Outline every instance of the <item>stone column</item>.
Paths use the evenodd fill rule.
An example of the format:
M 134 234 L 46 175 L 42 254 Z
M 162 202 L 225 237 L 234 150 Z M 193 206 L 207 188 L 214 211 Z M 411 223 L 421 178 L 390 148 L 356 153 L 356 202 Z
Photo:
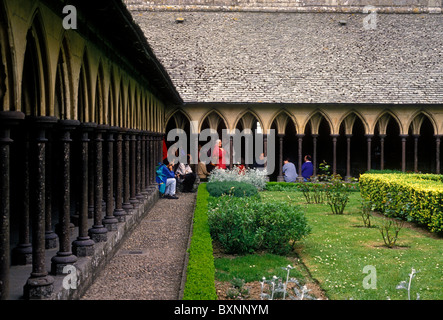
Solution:
M 89 184 L 89 176 L 94 173 L 89 171 L 89 147 L 90 141 L 89 136 L 97 125 L 94 123 L 82 123 L 79 128 L 81 131 L 81 147 L 82 159 L 80 176 L 81 174 L 81 179 L 80 188 L 81 186 L 80 194 L 78 236 L 76 240 L 72 244 L 72 250 L 75 255 L 79 257 L 91 256 L 94 251 L 94 241 L 88 236 L 88 202 L 89 194 L 88 190 Z
M 105 159 L 107 169 L 106 172 L 106 210 L 106 214 L 102 222 L 108 231 L 113 231 L 117 230 L 118 219 L 113 215 L 114 211 L 114 194 L 113 190 L 114 182 L 114 145 L 115 141 L 114 138 L 114 134 L 118 131 L 118 127 L 108 127 L 107 132 L 107 136 L 106 143 L 107 145 Z
M 116 186 L 115 195 L 115 208 L 113 214 L 119 222 L 124 222 L 125 220 L 126 211 L 123 208 L 123 145 L 123 141 L 122 134 L 126 131 L 120 127 L 116 133 L 116 157 L 115 161 L 116 179 L 117 180 L 115 186 Z
M 136 191 L 136 199 L 141 203 L 143 202 L 144 196 L 141 192 L 142 192 L 142 187 L 141 189 L 142 181 L 142 155 L 141 157 L 142 151 L 142 147 L 141 149 L 142 141 L 142 134 L 140 130 L 136 130 L 135 139 L 136 137 Z
M 380 169 L 383 170 L 384 170 L 384 140 L 386 136 L 386 134 L 380 134 L 380 152 Z
M 339 135 L 337 134 L 331 134 L 333 146 L 333 153 L 332 170 L 332 174 L 335 175 L 336 173 L 336 167 L 337 169 L 336 162 L 337 162 L 336 155 L 336 149 L 337 139 Z
M 233 137 L 231 134 L 229 137 L 229 169 L 232 170 L 233 168 L 234 163 L 233 150 Z
M 415 134 L 413 135 L 414 139 L 414 172 L 418 172 L 418 139 L 420 135 L 419 134 Z
M 10 251 L 10 178 L 10 145 L 13 141 L 10 137 L 11 129 L 24 119 L 24 113 L 13 111 L 0 111 L 0 300 L 6 300 L 9 296 Z
M 148 132 L 148 167 L 149 185 L 153 185 L 155 182 L 155 174 L 154 169 L 155 171 L 155 166 L 153 163 L 153 141 L 152 132 Z
M 107 126 L 102 125 L 98 125 L 96 129 L 94 142 L 95 146 L 95 156 L 94 163 L 95 167 L 94 182 L 94 222 L 92 228 L 89 229 L 89 234 L 90 238 L 96 242 L 105 242 L 107 239 L 107 228 L 104 227 L 102 223 L 103 214 L 102 210 L 103 190 L 103 172 L 102 168 L 103 162 L 103 151 L 102 147 L 103 141 L 103 134 L 106 132 Z
M 61 134 L 62 152 L 61 159 L 62 167 L 62 172 L 58 175 L 61 179 L 61 207 L 59 213 L 59 249 L 56 255 L 51 260 L 51 273 L 55 275 L 63 274 L 63 268 L 67 265 L 72 265 L 77 261 L 77 257 L 71 252 L 70 233 L 70 168 L 71 146 L 72 141 L 71 137 L 71 133 L 80 123 L 76 120 L 60 120 L 59 122 Z
M 141 186 L 140 184 L 141 193 L 145 196 L 148 194 L 146 186 L 146 175 L 147 177 L 146 170 L 146 157 L 147 159 L 146 152 L 146 133 L 145 131 L 141 131 L 140 135 L 141 139 Z
M 406 138 L 409 136 L 406 134 L 401 134 L 400 137 L 401 137 L 402 147 L 402 154 L 401 167 L 402 172 L 405 172 L 406 170 Z
M 129 202 L 133 205 L 133 209 L 137 207 L 139 203 L 139 201 L 136 196 L 136 166 L 137 162 L 136 158 L 137 156 L 136 147 L 136 131 L 135 129 L 131 129 L 129 130 L 130 136 L 130 168 L 129 166 L 130 174 L 130 197 Z
M 29 130 L 23 127 L 19 127 L 18 130 L 23 132 L 24 134 L 22 145 L 18 142 L 24 153 L 22 159 L 18 159 L 19 165 L 22 169 L 21 174 L 20 189 L 21 197 L 17 204 L 18 206 L 17 210 L 19 225 L 19 242 L 12 252 L 12 265 L 24 265 L 32 263 L 32 248 L 30 232 L 30 202 L 29 198 L 30 192 L 29 182 L 30 178 L 30 168 L 29 159 L 30 153 Z
M 32 271 L 24 287 L 24 299 L 36 299 L 47 298 L 52 294 L 54 279 L 48 275 L 45 262 L 45 190 L 46 183 L 45 176 L 46 158 L 45 149 L 47 140 L 46 137 L 46 132 L 48 128 L 56 123 L 57 119 L 53 117 L 40 116 L 42 117 L 30 117 L 30 123 L 32 126 L 34 140 L 31 143 L 30 165 L 31 173 L 30 189 L 32 190 L 30 200 L 30 205 L 32 225 Z
M 57 248 L 58 237 L 57 233 L 53 231 L 52 224 L 52 200 L 53 184 L 52 186 L 53 162 L 52 158 L 53 152 L 53 148 L 55 147 L 53 135 L 52 130 L 47 129 L 46 134 L 46 139 L 48 140 L 46 144 L 46 178 L 45 202 L 45 248 L 48 249 Z
M 346 134 L 347 148 L 347 152 L 346 171 L 346 175 L 345 180 L 348 181 L 351 177 L 351 140 L 352 134 Z
M 368 134 L 366 135 L 367 141 L 367 171 L 371 170 L 371 154 L 372 146 L 371 148 L 372 139 L 373 135 L 372 134 Z
M 297 134 L 298 140 L 298 166 L 299 172 L 297 180 L 299 181 L 303 181 L 302 170 L 303 159 L 302 154 L 302 146 L 304 134 Z
M 123 173 L 124 171 L 123 180 L 123 201 L 122 208 L 127 212 L 125 213 L 130 213 L 133 208 L 133 206 L 130 202 L 130 148 L 130 144 L 131 134 L 129 130 L 125 129 L 123 151 Z
M 435 135 L 436 139 L 436 174 L 440 174 L 440 149 L 441 135 Z
M 284 178 L 282 170 L 283 164 L 283 142 L 284 134 L 278 134 L 279 142 L 279 174 L 277 178 L 277 181 L 282 182 L 280 181 L 284 181 Z
M 316 176 L 317 174 L 317 142 L 318 134 L 312 134 L 313 142 L 313 176 Z

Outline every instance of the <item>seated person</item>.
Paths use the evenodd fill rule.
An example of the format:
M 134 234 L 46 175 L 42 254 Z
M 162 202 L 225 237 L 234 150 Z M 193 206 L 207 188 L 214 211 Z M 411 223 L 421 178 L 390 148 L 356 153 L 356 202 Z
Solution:
M 179 198 L 175 195 L 176 191 L 176 180 L 175 175 L 173 169 L 172 171 L 173 164 L 168 162 L 165 158 L 164 163 L 159 163 L 156 172 L 156 181 L 158 184 L 159 190 L 161 194 L 164 194 L 164 198 L 173 199 L 177 199 Z
M 208 177 L 210 173 L 208 172 L 206 168 L 207 168 L 204 162 L 201 161 L 198 163 L 197 172 L 198 177 L 199 175 L 200 181 L 207 181 Z
M 196 175 L 192 170 L 189 164 L 190 162 L 190 156 L 188 153 L 187 158 L 187 163 L 179 163 L 179 164 L 175 173 L 176 173 L 177 177 L 179 180 L 183 185 L 183 192 L 192 192 L 193 188 L 193 185 L 196 179 Z
M 290 163 L 289 158 L 287 158 L 284 160 L 284 164 L 282 170 L 284 177 L 284 181 L 287 182 L 296 182 L 298 176 L 295 165 L 291 162 Z
M 313 174 L 313 165 L 311 161 L 311 157 L 310 155 L 306 155 L 304 158 L 304 162 L 305 161 L 302 166 L 302 173 L 303 179 L 305 182 L 308 181 Z

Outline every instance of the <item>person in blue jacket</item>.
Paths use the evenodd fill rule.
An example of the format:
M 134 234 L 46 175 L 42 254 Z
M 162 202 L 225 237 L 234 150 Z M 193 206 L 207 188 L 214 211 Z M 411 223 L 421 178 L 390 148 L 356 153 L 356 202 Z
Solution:
M 175 195 L 176 191 L 176 179 L 175 174 L 173 170 L 173 164 L 169 163 L 165 164 L 160 162 L 156 171 L 156 181 L 158 184 L 159 190 L 161 194 L 164 194 L 164 198 L 173 199 L 177 199 L 179 198 Z
M 306 155 L 304 158 L 304 162 L 305 161 L 302 166 L 302 175 L 305 182 L 313 175 L 313 165 L 311 161 L 311 157 L 310 155 Z

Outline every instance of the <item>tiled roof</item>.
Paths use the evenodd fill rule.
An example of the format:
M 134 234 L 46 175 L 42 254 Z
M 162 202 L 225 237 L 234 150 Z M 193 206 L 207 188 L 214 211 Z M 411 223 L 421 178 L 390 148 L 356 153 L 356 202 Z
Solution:
M 138 23 L 157 57 L 164 66 L 181 96 L 185 102 L 290 103 L 433 103 L 443 103 L 443 20 L 440 14 L 377 14 L 376 29 L 367 29 L 371 22 L 364 24 L 365 14 L 320 13 L 194 12 L 150 12 L 132 11 L 134 20 Z M 176 17 L 184 17 L 184 23 L 176 23 Z

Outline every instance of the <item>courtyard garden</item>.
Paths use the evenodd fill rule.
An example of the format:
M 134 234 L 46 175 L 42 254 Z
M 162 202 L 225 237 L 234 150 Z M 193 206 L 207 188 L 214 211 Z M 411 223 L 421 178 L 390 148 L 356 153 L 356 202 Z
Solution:
M 361 176 L 358 182 L 346 183 L 339 178 L 333 177 L 312 183 L 287 183 L 267 182 L 254 171 L 242 178 L 235 172 L 219 172 L 207 184 L 199 184 L 184 295 L 184 299 L 261 299 L 402 300 L 443 300 L 443 242 L 442 232 L 443 184 L 440 176 L 433 175 L 390 173 L 368 173 Z

